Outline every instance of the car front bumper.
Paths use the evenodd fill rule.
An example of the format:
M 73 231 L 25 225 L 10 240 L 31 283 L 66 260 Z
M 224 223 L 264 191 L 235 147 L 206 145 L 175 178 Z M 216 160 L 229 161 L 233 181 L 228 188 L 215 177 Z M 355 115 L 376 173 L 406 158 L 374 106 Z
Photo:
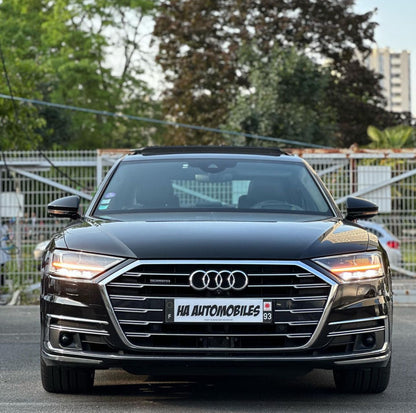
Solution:
M 227 345 L 225 340 L 217 341 L 215 346 L 209 346 L 206 342 L 198 348 L 140 346 L 130 341 L 116 316 L 106 285 L 126 269 L 117 269 L 93 282 L 77 282 L 55 278 L 45 275 L 42 283 L 41 306 L 42 341 L 41 346 L 41 356 L 47 365 L 68 366 L 97 369 L 124 368 L 142 374 L 213 374 L 217 371 L 242 374 L 246 372 L 272 373 L 285 368 L 304 370 L 316 368 L 329 369 L 353 366 L 382 367 L 388 364 L 391 354 L 392 300 L 390 276 L 368 281 L 345 284 L 339 284 L 329 279 L 327 274 L 311 264 L 298 264 L 330 283 L 330 292 L 316 328 L 304 345 L 285 347 L 280 346 L 240 348 Z M 63 339 L 65 334 L 70 338 L 67 342 Z M 136 333 L 140 338 L 142 333 Z

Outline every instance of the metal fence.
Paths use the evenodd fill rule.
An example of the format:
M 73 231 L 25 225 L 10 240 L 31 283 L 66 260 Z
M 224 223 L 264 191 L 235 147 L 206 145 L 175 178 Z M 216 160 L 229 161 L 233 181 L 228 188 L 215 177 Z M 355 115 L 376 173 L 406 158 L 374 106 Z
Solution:
M 0 282 L 3 288 L 13 289 L 17 286 L 39 282 L 38 260 L 34 254 L 37 245 L 42 241 L 46 241 L 69 221 L 47 218 L 46 205 L 54 199 L 70 194 L 76 194 L 82 197 L 82 208 L 86 207 L 100 181 L 115 161 L 127 151 L 121 150 L 101 151 L 93 151 L 5 152 L 0 160 L 0 198 L 1 238 L 0 261 L 2 274 Z M 380 213 L 375 220 L 389 230 L 398 240 L 402 259 L 395 264 L 395 276 L 413 277 L 416 271 L 416 151 L 372 151 L 368 150 L 355 152 L 350 150 L 295 150 L 292 152 L 308 161 L 318 173 L 325 183 L 342 209 L 346 197 L 350 195 L 361 196 L 375 202 L 380 208 Z
M 401 260 L 393 265 L 396 276 L 409 277 L 415 277 L 416 268 L 416 150 L 363 150 L 359 151 L 345 150 L 296 150 L 294 152 L 309 162 L 316 170 L 342 209 L 347 196 L 359 196 L 374 202 L 379 206 L 379 215 L 372 220 L 396 236 L 399 244 L 392 244 L 394 248 L 398 246 L 401 253 Z
M 50 152 L 24 151 L 3 152 L 0 162 L 0 211 L 1 225 L 0 229 L 1 243 L 0 255 L 1 273 L 0 285 L 9 289 L 14 289 L 18 286 L 38 282 L 40 274 L 38 270 L 39 260 L 35 258 L 34 251 L 38 243 L 47 239 L 68 222 L 48 218 L 46 212 L 46 205 L 54 199 L 70 194 L 76 194 L 82 196 L 84 208 L 96 187 L 97 181 L 102 179 L 97 177 L 97 164 L 98 155 L 96 151 L 56 151 Z M 105 158 L 101 163 L 106 165 Z

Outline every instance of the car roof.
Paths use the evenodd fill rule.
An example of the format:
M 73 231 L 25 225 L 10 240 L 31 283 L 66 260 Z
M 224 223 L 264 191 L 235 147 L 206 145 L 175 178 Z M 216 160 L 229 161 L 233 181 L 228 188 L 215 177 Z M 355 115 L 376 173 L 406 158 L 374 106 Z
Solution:
M 287 153 L 278 148 L 262 147 L 227 146 L 153 146 L 136 149 L 123 160 L 135 160 L 149 157 L 160 158 L 178 158 L 213 157 L 214 154 L 216 158 L 226 158 L 230 155 L 243 159 L 253 159 L 253 157 L 259 159 L 270 158 L 299 163 L 305 163 L 301 158 Z

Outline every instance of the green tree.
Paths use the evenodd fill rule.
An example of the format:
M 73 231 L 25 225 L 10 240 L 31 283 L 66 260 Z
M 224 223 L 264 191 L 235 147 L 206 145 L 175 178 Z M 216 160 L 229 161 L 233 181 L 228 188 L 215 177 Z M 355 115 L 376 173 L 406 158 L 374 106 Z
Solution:
M 411 142 L 409 141 L 414 131 L 412 127 L 407 125 L 400 125 L 386 128 L 382 130 L 370 125 L 367 130 L 367 133 L 371 141 L 369 147 L 377 149 L 382 148 L 399 149 L 408 146 Z
M 366 103 L 361 109 L 367 111 L 382 100 L 378 81 L 365 83 L 360 76 L 366 74 L 365 78 L 374 76 L 354 58 L 356 49 L 362 53 L 368 52 L 373 38 L 375 23 L 371 21 L 372 13 L 358 14 L 353 11 L 354 0 L 260 0 L 163 0 L 158 14 L 154 32 L 159 41 L 158 61 L 161 65 L 171 86 L 164 95 L 164 111 L 166 115 L 178 121 L 214 127 L 227 122 L 228 108 L 233 106 L 237 97 L 251 89 L 253 63 L 241 58 L 241 50 L 249 45 L 256 50 L 260 61 L 269 61 L 276 45 L 285 48 L 293 47 L 300 52 L 326 61 L 332 77 L 332 82 L 340 93 L 351 98 L 354 102 L 362 101 Z M 169 137 L 177 143 L 207 143 L 221 140 L 221 136 L 176 130 Z M 338 142 L 348 140 L 340 126 L 350 115 L 351 107 L 337 105 Z M 353 67 L 360 67 L 359 71 L 349 71 Z M 372 113 L 364 119 L 373 119 Z M 360 91 L 360 86 L 365 86 L 364 92 Z M 254 126 L 257 120 L 251 119 Z M 264 65 L 264 71 L 269 69 Z
M 267 59 L 262 60 L 251 49 L 245 57 L 251 62 L 251 70 L 249 77 L 251 89 L 238 97 L 235 105 L 230 109 L 228 127 L 252 134 L 279 137 L 291 140 L 300 140 L 317 144 L 329 145 L 334 143 L 335 117 L 332 109 L 326 102 L 327 89 L 331 83 L 330 71 L 315 63 L 306 56 L 298 53 L 294 48 L 286 49 L 275 47 L 271 52 Z
M 410 114 L 403 113 L 395 113 L 384 110 L 383 107 L 385 102 L 379 86 L 379 81 L 380 75 L 370 72 L 357 61 L 353 60 L 342 65 L 336 64 L 331 81 L 331 85 L 328 89 L 327 98 L 329 104 L 334 110 L 336 114 L 337 133 L 336 134 L 336 146 L 343 147 L 348 147 L 353 144 L 357 144 L 362 146 L 368 144 L 367 129 L 368 125 L 372 124 L 382 128 L 395 125 L 412 123 Z
M 7 66 L 7 71 L 15 96 L 25 96 L 25 90 L 33 91 L 32 97 L 39 100 L 42 96 L 36 89 L 36 84 L 42 81 L 44 72 L 40 67 L 38 57 L 34 50 L 38 48 L 40 39 L 33 35 L 34 28 L 40 26 L 42 21 L 39 7 L 28 7 L 27 2 L 3 1 L 0 5 L 0 41 L 2 57 L 0 92 L 9 95 L 9 89 L 4 70 L 3 61 Z M 29 149 L 39 143 L 42 139 L 40 134 L 35 131 L 45 126 L 45 120 L 37 116 L 37 109 L 32 106 L 21 105 L 3 99 L 0 103 L 0 123 L 2 131 L 0 140 L 2 149 Z M 30 25 L 18 24 L 18 17 L 31 23 Z
M 146 18 L 154 12 L 154 2 L 147 0 L 107 0 L 93 1 L 71 0 L 3 0 L 0 5 L 0 40 L 14 95 L 111 112 L 120 112 L 151 117 L 158 106 L 150 99 L 151 91 L 141 78 L 142 73 L 141 48 L 143 31 L 141 27 Z M 145 143 L 147 139 L 144 125 L 130 122 L 125 119 L 45 108 L 39 108 L 20 105 L 18 117 L 22 125 L 16 124 L 14 108 L 11 101 L 0 101 L 0 121 L 5 132 L 2 148 L 48 147 L 53 146 L 73 148 L 116 147 L 122 146 L 127 147 Z M 10 90 L 5 81 L 0 86 L 1 93 L 9 94 Z M 113 50 L 119 50 L 119 55 L 110 57 Z

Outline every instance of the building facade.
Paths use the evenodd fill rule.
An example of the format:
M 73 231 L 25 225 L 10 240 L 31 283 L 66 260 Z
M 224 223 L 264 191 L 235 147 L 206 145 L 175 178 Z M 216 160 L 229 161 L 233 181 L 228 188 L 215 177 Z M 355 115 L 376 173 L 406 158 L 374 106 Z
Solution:
M 370 69 L 382 75 L 381 84 L 386 102 L 386 109 L 395 112 L 411 112 L 410 71 L 410 53 L 407 51 L 396 52 L 392 51 L 388 48 L 381 49 L 373 49 L 372 52 L 365 61 L 366 66 Z

